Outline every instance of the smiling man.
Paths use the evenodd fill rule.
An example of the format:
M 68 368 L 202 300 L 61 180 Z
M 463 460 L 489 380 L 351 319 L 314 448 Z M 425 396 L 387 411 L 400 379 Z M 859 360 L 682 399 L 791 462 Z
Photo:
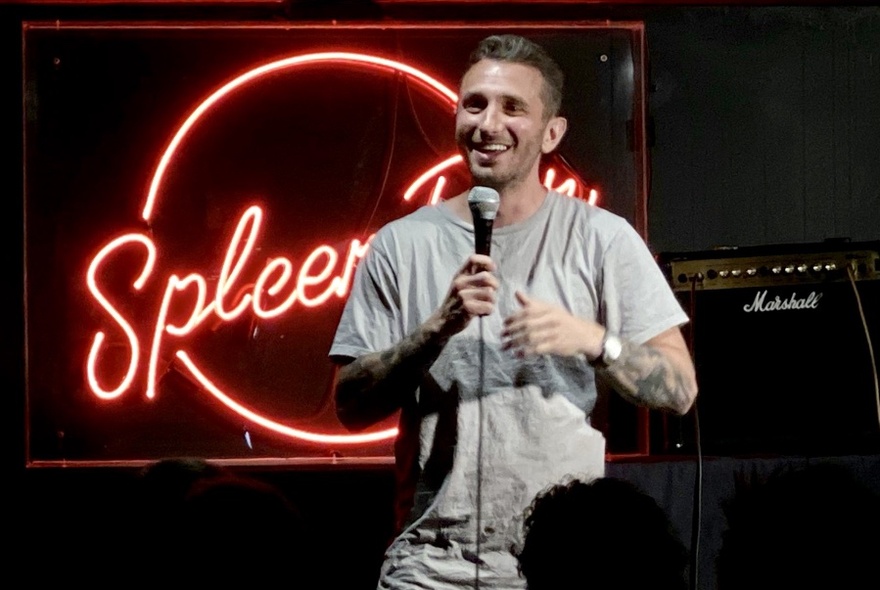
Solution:
M 400 410 L 396 450 L 398 535 L 387 550 L 378 588 L 451 590 L 465 588 L 524 589 L 511 548 L 521 541 L 523 512 L 538 492 L 572 474 L 603 476 L 606 446 L 602 434 L 589 423 L 597 396 L 596 379 L 604 379 L 619 393 L 635 404 L 685 414 L 697 395 L 694 367 L 679 327 L 688 320 L 641 237 L 622 217 L 544 188 L 539 179 L 540 158 L 557 148 L 568 127 L 560 113 L 564 74 L 543 48 L 517 35 L 487 37 L 475 49 L 461 83 L 454 133 L 475 185 L 496 190 L 500 198 L 491 243 L 491 256 L 474 254 L 474 226 L 466 192 L 392 222 L 379 230 L 359 267 L 329 355 L 340 365 L 336 394 L 338 417 L 352 430 L 368 427 Z

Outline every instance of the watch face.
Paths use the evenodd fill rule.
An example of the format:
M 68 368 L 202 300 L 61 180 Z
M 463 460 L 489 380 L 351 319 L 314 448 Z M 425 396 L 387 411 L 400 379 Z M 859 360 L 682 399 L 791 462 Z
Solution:
M 622 351 L 622 344 L 619 338 L 615 336 L 610 335 L 606 337 L 603 348 L 602 359 L 605 364 L 610 364 L 618 359 Z

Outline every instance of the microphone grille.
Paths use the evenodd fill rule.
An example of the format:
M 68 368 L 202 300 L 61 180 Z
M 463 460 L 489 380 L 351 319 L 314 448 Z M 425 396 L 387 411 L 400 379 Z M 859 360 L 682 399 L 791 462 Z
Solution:
M 500 203 L 500 197 L 498 191 L 489 187 L 475 186 L 470 191 L 468 197 L 468 202 L 473 214 L 478 215 L 480 219 L 489 220 L 494 220 L 496 216 Z

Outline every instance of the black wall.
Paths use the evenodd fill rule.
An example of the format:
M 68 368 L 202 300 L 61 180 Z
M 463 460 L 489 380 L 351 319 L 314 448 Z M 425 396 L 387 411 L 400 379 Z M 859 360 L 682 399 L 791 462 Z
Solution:
M 880 170 L 876 158 L 880 127 L 880 10 L 876 7 L 744 7 L 654 10 L 646 21 L 653 82 L 651 109 L 654 118 L 656 141 L 652 155 L 653 177 L 649 217 L 650 241 L 655 250 L 697 250 L 720 246 L 743 246 L 785 243 L 817 242 L 834 238 L 869 240 L 880 238 Z

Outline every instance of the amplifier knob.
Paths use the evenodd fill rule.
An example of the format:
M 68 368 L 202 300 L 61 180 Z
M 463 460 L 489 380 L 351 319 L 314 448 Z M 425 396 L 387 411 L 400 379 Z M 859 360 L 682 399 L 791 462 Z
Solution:
M 795 269 L 793 265 L 788 265 L 784 268 L 784 272 L 787 274 L 791 274 L 793 273 Z
M 755 276 L 757 273 L 757 269 L 753 268 L 749 268 L 746 270 L 746 274 L 749 276 Z
M 735 277 L 737 277 L 741 276 L 742 272 L 740 269 L 735 269 L 731 271 L 731 275 Z
M 730 274 L 731 273 L 727 270 L 722 270 L 718 272 L 718 273 L 721 278 L 727 278 Z
M 825 265 L 825 270 L 828 271 L 833 271 L 837 269 L 837 265 L 836 264 L 832 262 Z
M 771 272 L 775 275 L 778 275 L 782 273 L 783 268 L 779 266 L 775 266 L 771 268 Z
M 798 272 L 803 274 L 804 273 L 808 270 L 808 266 L 807 265 L 802 263 L 796 267 Z

